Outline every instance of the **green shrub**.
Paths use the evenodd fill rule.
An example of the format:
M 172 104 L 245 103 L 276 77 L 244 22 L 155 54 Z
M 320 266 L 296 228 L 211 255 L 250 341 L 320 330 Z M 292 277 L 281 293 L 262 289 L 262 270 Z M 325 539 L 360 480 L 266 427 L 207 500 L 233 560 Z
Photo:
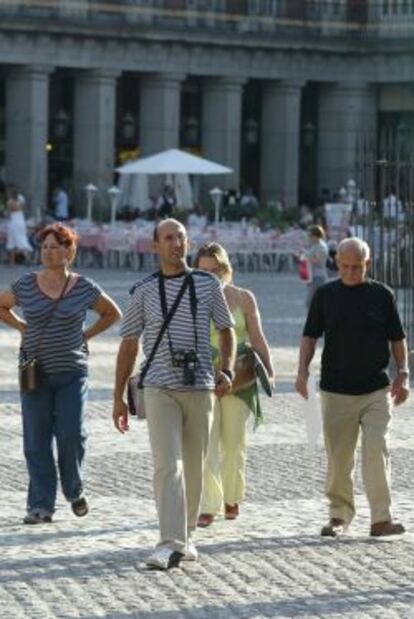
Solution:
M 238 204 L 222 206 L 220 210 L 220 220 L 224 217 L 226 221 L 241 221 L 244 217 L 248 221 L 255 221 L 260 228 L 265 229 L 276 228 L 283 230 L 298 222 L 300 217 L 298 208 L 294 207 L 286 208 L 282 210 L 278 210 L 274 207 L 261 205 L 259 207 L 247 209 L 242 207 Z M 214 222 L 215 213 L 213 204 L 207 204 L 203 208 L 210 222 Z

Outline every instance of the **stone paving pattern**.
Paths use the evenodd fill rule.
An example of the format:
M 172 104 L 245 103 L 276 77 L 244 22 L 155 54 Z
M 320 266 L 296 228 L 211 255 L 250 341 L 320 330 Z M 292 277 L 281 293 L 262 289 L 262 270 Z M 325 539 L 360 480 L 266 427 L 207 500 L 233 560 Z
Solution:
M 121 437 L 111 424 L 111 394 L 116 350 L 118 345 L 117 326 L 91 344 L 91 386 L 88 412 L 90 435 L 87 468 L 87 490 L 91 505 L 90 516 L 77 520 L 60 494 L 54 523 L 30 528 L 20 523 L 24 512 L 27 477 L 22 451 L 21 427 L 15 369 L 18 334 L 1 326 L 0 394 L 0 619 L 9 619 L 150 619 L 251 619 L 297 617 L 301 619 L 318 617 L 381 618 L 414 618 L 414 517 L 412 509 L 414 461 L 414 422 L 412 401 L 396 410 L 391 438 L 394 513 L 409 528 L 405 537 L 389 540 L 369 539 L 369 515 L 357 463 L 356 485 L 358 513 L 348 534 L 339 540 L 320 539 L 319 528 L 326 519 L 324 492 L 325 457 L 322 447 L 308 447 L 300 398 L 292 391 L 298 343 L 304 318 L 304 286 L 291 274 L 242 274 L 236 280 L 256 292 L 277 370 L 279 390 L 273 399 L 263 398 L 267 422 L 249 435 L 247 497 L 237 522 L 217 521 L 211 528 L 197 532 L 200 561 L 166 573 L 147 571 L 144 559 L 157 541 L 157 525 L 151 485 L 152 466 L 145 422 L 132 421 L 130 434 Z M 140 276 L 131 272 L 87 270 L 123 307 L 129 285 Z M 3 288 L 22 272 L 22 268 L 0 267 L 0 284 Z

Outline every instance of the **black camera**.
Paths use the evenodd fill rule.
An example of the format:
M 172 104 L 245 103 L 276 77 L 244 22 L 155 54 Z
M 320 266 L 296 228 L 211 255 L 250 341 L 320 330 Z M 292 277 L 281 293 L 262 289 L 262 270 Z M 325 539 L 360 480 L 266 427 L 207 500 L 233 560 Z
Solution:
M 199 361 L 198 356 L 196 351 L 192 350 L 186 351 L 181 350 L 177 350 L 172 352 L 172 363 L 173 367 L 183 368 L 183 385 L 190 386 L 195 384 L 195 372 L 198 366 Z

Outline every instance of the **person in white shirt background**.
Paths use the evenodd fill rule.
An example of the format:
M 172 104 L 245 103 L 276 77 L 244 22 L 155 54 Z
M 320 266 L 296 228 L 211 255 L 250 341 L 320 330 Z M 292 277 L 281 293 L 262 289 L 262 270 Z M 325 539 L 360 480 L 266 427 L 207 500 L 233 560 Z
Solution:
M 53 192 L 52 202 L 53 204 L 53 215 L 56 220 L 61 221 L 66 221 L 69 217 L 69 200 L 68 195 L 64 189 L 60 186 L 56 186 Z

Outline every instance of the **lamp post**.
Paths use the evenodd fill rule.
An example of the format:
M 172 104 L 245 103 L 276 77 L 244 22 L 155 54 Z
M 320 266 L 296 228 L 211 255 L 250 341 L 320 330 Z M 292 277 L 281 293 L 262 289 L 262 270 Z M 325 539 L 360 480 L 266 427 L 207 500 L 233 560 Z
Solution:
M 125 141 L 129 143 L 134 141 L 136 130 L 136 122 L 134 116 L 130 112 L 126 112 L 123 116 L 121 121 L 121 125 L 122 137 Z
M 96 186 L 91 183 L 90 183 L 84 187 L 84 189 L 86 193 L 87 205 L 87 209 L 86 218 L 88 221 L 92 221 L 92 209 L 94 196 L 98 190 Z
M 220 207 L 223 194 L 223 192 L 220 188 L 216 187 L 209 191 L 209 193 L 213 202 L 215 209 L 215 225 L 217 228 L 219 221 L 220 211 Z
M 190 115 L 185 121 L 184 126 L 184 141 L 186 146 L 191 147 L 197 146 L 199 142 L 199 121 L 194 115 Z
M 116 219 L 116 213 L 119 194 L 121 193 L 119 188 L 114 185 L 107 190 L 109 196 L 111 207 L 111 217 L 110 221 L 112 226 L 115 223 Z
M 245 140 L 246 144 L 250 146 L 254 146 L 257 144 L 259 137 L 259 122 L 253 117 L 247 118 L 244 128 L 244 132 Z
M 66 138 L 69 130 L 70 118 L 66 111 L 62 107 L 54 117 L 53 122 L 53 128 L 54 136 L 58 139 L 62 140 Z
M 311 121 L 307 121 L 302 128 L 303 140 L 305 146 L 307 147 L 311 147 L 314 145 L 315 139 L 315 126 Z

